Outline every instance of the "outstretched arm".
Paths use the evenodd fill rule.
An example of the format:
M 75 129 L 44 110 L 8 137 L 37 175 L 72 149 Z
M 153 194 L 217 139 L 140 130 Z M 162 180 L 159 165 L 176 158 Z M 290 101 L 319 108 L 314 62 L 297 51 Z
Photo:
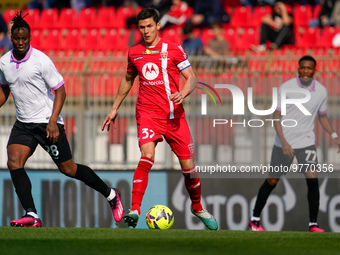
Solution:
M 102 127 L 102 131 L 104 130 L 107 125 L 107 129 L 109 132 L 111 122 L 113 122 L 114 123 L 116 118 L 118 114 L 118 110 L 121 104 L 125 98 L 128 94 L 130 90 L 133 85 L 135 78 L 137 75 L 137 73 L 126 73 L 125 75 L 120 82 L 119 88 L 118 89 L 118 93 L 115 99 L 110 112 L 107 116 L 103 122 Z
M 0 107 L 6 102 L 9 96 L 10 92 L 10 91 L 9 87 L 1 87 L 0 85 Z
M 319 120 L 322 126 L 327 133 L 331 135 L 335 144 L 337 145 L 338 149 L 337 153 L 339 153 L 340 151 L 340 140 L 336 133 L 333 129 L 331 125 L 328 117 L 327 114 L 323 114 L 325 115 L 319 115 Z

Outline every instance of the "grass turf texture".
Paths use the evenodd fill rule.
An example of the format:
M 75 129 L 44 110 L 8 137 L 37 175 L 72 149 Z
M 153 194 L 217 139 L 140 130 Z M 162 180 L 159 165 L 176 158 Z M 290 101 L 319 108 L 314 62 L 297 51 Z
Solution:
M 116 229 L 82 228 L 24 228 L 0 227 L 0 251 L 1 255 L 23 254 L 28 255 L 53 254 L 64 255 L 81 255 L 94 254 L 98 255 L 113 254 L 204 254 L 287 254 L 291 255 L 296 254 L 339 254 L 340 246 L 340 233 L 281 232 L 267 232 L 233 231 L 222 230 L 218 231 L 200 230 L 174 230 Z

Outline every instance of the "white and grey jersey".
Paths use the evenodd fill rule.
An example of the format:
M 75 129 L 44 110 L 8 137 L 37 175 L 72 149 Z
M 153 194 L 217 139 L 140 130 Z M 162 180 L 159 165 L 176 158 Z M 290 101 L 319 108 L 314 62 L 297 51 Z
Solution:
M 298 124 L 294 127 L 287 127 L 282 125 L 283 134 L 288 143 L 292 146 L 293 149 L 298 149 L 307 147 L 315 144 L 314 122 L 317 114 L 322 115 L 327 114 L 327 89 L 317 81 L 313 79 L 312 83 L 308 87 L 301 84 L 299 77 L 288 80 L 280 86 L 278 94 L 278 106 L 277 111 L 281 111 L 281 94 L 283 90 L 287 91 L 299 88 L 305 89 L 309 91 L 311 95 L 310 101 L 302 104 L 311 115 L 306 115 L 294 104 L 287 104 L 286 115 L 281 115 L 281 121 L 287 120 L 288 126 L 292 126 L 292 121 L 289 123 L 289 119 L 294 121 Z M 287 99 L 293 99 L 304 98 L 305 94 L 300 93 L 289 92 L 285 95 Z M 282 148 L 282 145 L 278 135 L 276 134 L 275 145 Z
M 48 123 L 52 112 L 55 97 L 51 90 L 56 90 L 65 84 L 63 78 L 55 67 L 51 59 L 41 51 L 40 51 L 31 47 L 30 48 L 25 57 L 19 61 L 15 58 L 12 51 L 6 53 L 0 60 L 0 85 L 3 87 L 9 87 L 13 97 L 16 109 L 16 115 L 18 120 L 25 123 Z M 60 114 L 56 123 L 64 124 L 63 120 Z

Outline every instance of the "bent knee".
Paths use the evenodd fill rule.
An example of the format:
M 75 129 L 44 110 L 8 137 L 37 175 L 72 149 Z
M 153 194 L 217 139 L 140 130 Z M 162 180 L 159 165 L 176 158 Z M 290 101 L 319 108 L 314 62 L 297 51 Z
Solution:
M 65 175 L 70 177 L 74 177 L 76 173 L 77 169 L 77 164 L 74 163 L 73 160 L 70 160 L 65 162 L 57 164 L 59 171 Z
M 10 155 L 8 158 L 7 165 L 9 169 L 9 170 L 13 170 L 17 169 L 25 167 L 24 166 L 24 161 L 20 159 L 21 158 L 17 155 Z

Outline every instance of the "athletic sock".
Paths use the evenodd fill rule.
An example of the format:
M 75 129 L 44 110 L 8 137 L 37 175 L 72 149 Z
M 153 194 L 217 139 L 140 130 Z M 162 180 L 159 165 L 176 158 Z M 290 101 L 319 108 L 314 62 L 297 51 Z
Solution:
M 308 194 L 307 194 L 309 206 L 309 210 L 310 222 L 317 222 L 318 213 L 319 207 L 319 202 L 320 196 L 319 192 L 318 179 L 316 178 L 306 178 L 307 185 L 308 189 Z
M 185 182 L 185 186 L 189 194 L 190 198 L 192 202 L 192 207 L 193 209 L 196 213 L 203 210 L 203 208 L 201 204 L 201 185 L 200 181 L 199 176 L 195 168 L 195 166 L 194 166 L 189 169 L 182 169 L 182 174 L 183 172 Z
M 260 217 L 256 217 L 252 216 L 250 220 L 253 221 L 260 221 Z
M 74 178 L 83 182 L 88 186 L 99 192 L 104 196 L 107 198 L 110 194 L 111 192 L 111 188 L 106 185 L 103 181 L 92 169 L 87 166 L 79 164 L 77 164 L 77 170 L 75 175 Z
M 133 179 L 132 198 L 132 205 L 131 210 L 137 210 L 139 215 L 141 213 L 140 209 L 143 197 L 148 184 L 148 174 L 154 163 L 154 162 L 155 161 L 150 158 L 146 157 L 141 157 L 137 167 L 134 173 Z
M 277 185 L 271 186 L 267 180 L 267 178 L 260 188 L 258 194 L 257 198 L 253 212 L 253 216 L 256 217 L 260 217 L 260 215 L 266 203 L 269 196 L 272 191 L 276 186 Z
M 37 214 L 33 212 L 27 212 L 26 214 L 35 218 L 39 218 Z
M 105 198 L 109 201 L 110 201 L 115 198 L 116 194 L 116 193 L 114 189 L 110 189 L 110 194 Z
M 21 203 L 21 204 L 25 211 L 37 213 L 32 195 L 31 191 L 32 187 L 31 182 L 24 168 L 18 168 L 20 169 L 12 170 L 10 171 L 11 179 L 18 197 Z

